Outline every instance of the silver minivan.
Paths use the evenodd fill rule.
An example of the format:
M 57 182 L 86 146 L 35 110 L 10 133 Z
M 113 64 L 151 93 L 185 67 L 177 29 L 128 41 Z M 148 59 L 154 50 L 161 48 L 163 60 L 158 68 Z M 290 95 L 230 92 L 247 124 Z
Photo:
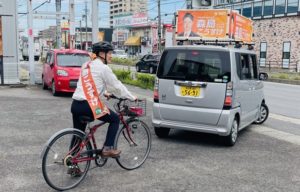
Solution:
M 257 60 L 255 52 L 249 49 L 202 45 L 187 45 L 183 46 L 170 47 L 164 50 L 157 71 L 154 92 L 154 100 L 152 122 L 155 130 L 155 134 L 159 137 L 167 137 L 171 128 L 210 133 L 224 136 L 225 145 L 233 146 L 236 142 L 239 131 L 252 123 L 262 124 L 267 118 L 269 111 L 264 98 L 263 89 L 263 80 L 267 79 L 267 74 L 258 72 Z

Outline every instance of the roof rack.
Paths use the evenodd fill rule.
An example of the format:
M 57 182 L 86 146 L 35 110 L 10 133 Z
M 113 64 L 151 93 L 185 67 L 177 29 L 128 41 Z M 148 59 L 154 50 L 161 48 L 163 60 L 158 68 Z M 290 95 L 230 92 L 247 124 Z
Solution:
M 177 45 L 184 45 L 184 41 L 185 42 L 190 42 L 190 44 L 191 45 L 211 45 L 224 47 L 229 46 L 234 46 L 234 48 L 242 48 L 244 46 L 248 46 L 247 49 L 252 50 L 254 49 L 253 45 L 255 44 L 253 43 L 245 43 L 241 41 L 231 40 L 217 40 L 219 39 L 213 40 L 202 40 L 204 39 L 196 40 L 191 40 L 185 39 L 187 40 L 177 40 Z M 185 44 L 185 45 L 189 45 L 189 44 Z

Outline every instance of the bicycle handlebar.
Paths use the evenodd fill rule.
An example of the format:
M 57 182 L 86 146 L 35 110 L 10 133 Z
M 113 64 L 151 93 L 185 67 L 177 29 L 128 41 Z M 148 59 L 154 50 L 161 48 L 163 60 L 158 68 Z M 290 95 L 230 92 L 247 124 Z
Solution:
M 124 98 L 118 97 L 113 94 L 112 93 L 109 97 L 109 98 L 116 99 L 120 101 L 123 101 L 128 100 L 133 101 L 127 98 Z M 136 101 L 144 101 L 141 99 L 136 99 Z

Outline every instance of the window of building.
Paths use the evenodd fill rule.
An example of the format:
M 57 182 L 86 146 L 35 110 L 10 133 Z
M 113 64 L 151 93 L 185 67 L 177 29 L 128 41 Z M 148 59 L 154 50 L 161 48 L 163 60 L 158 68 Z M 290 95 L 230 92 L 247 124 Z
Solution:
M 255 2 L 253 6 L 253 17 L 261 17 L 262 15 L 262 1 L 260 2 Z
M 267 16 L 272 16 L 273 12 L 273 0 L 268 0 L 264 2 L 264 9 L 263 13 L 264 11 L 263 15 L 264 17 Z
M 285 13 L 285 0 L 276 0 L 275 5 L 275 15 L 280 15 Z
M 287 5 L 287 13 L 297 13 L 298 9 L 298 1 L 300 0 L 288 0 Z
M 237 11 L 241 14 L 241 5 L 235 5 L 234 4 L 233 9 Z
M 252 4 L 244 4 L 243 8 L 242 15 L 249 18 L 252 16 Z
M 263 67 L 266 65 L 266 61 L 267 49 L 267 43 L 265 42 L 261 42 L 260 47 L 260 56 L 259 65 Z
M 291 42 L 284 42 L 283 44 L 283 48 L 282 63 L 282 67 L 285 68 L 289 68 L 290 58 L 290 54 Z

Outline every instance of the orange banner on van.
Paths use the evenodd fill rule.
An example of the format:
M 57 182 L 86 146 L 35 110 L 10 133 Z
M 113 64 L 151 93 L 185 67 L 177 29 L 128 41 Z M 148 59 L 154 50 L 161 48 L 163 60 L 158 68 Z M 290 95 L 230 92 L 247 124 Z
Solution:
M 251 43 L 252 41 L 253 28 L 253 24 L 252 20 L 249 19 L 235 12 L 232 12 L 230 22 L 231 20 L 230 26 L 231 24 L 230 31 L 230 37 L 235 40 L 237 41 L 241 41 L 245 43 Z
M 182 10 L 178 11 L 177 26 L 177 30 L 176 39 L 181 40 L 190 39 L 188 40 L 207 39 L 228 39 L 229 29 L 229 19 L 228 15 L 230 14 L 230 10 L 217 9 L 213 10 Z
M 229 40 L 236 41 L 240 41 L 244 43 L 252 43 L 253 21 L 241 15 L 237 11 L 233 11 L 226 9 L 206 9 L 204 10 L 179 10 L 178 13 L 176 30 L 176 40 L 223 40 L 227 41 Z

